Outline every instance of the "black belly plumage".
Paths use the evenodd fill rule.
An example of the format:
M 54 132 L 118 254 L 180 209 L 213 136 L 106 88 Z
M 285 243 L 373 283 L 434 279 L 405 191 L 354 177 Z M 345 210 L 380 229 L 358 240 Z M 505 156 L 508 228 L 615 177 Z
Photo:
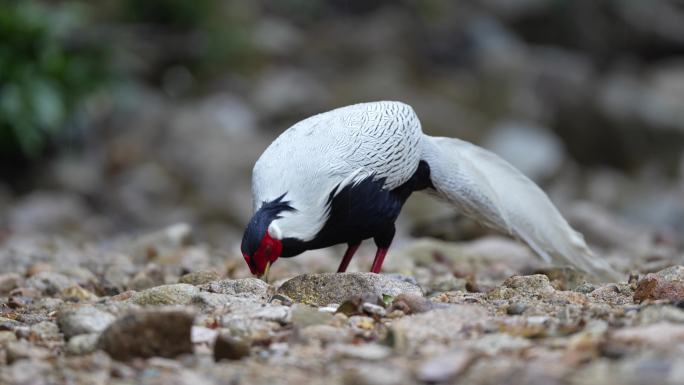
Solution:
M 372 237 L 379 248 L 388 248 L 394 236 L 395 229 L 394 224 L 405 202 L 412 192 L 433 187 L 430 178 L 430 167 L 425 161 L 420 161 L 419 166 L 410 179 L 402 185 L 394 189 L 390 190 L 383 188 L 386 179 L 370 177 L 353 184 L 344 187 L 338 192 L 337 188 L 330 192 L 329 199 L 330 215 L 324 226 L 312 240 L 304 241 L 294 238 L 284 238 L 282 257 L 286 258 L 295 256 L 307 250 L 319 249 L 342 243 L 355 244 Z

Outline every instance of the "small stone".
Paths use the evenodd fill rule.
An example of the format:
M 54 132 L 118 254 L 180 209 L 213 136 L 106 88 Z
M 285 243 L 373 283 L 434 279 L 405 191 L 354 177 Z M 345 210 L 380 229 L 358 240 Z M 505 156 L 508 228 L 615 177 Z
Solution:
M 192 298 L 191 304 L 199 307 L 203 311 L 207 311 L 225 308 L 232 306 L 241 306 L 238 304 L 244 304 L 246 300 L 241 297 L 237 297 L 230 295 L 207 292 L 201 292 Z
M 396 310 L 400 310 L 405 314 L 414 314 L 426 312 L 433 309 L 446 306 L 445 304 L 438 304 L 424 297 L 415 295 L 405 294 L 401 294 L 394 299 L 389 309 L 390 313 Z
M 379 361 L 388 358 L 392 352 L 390 348 L 386 346 L 377 344 L 368 344 L 358 345 L 343 344 L 332 347 L 332 349 L 338 356 L 346 358 L 353 358 L 368 361 Z
M 191 340 L 193 344 L 206 343 L 213 343 L 216 339 L 219 333 L 217 330 L 205 327 L 199 326 L 193 326 L 191 330 Z
M 192 353 L 191 330 L 194 318 L 193 313 L 180 309 L 159 309 L 151 310 L 147 309 L 137 311 L 117 319 L 103 332 L 98 341 L 98 345 L 115 359 L 123 361 L 138 357 L 148 357 L 157 356 L 171 358 L 186 353 Z
M 673 266 L 655 273 L 647 274 L 644 278 L 638 281 L 636 289 L 633 296 L 634 302 L 642 302 L 646 300 L 662 300 L 679 301 L 684 299 L 684 266 Z
M 519 302 L 514 302 L 509 305 L 506 310 L 507 314 L 512 315 L 519 315 L 523 314 L 527 307 L 528 306 L 523 303 Z
M 15 273 L 6 273 L 4 274 L 0 274 L 0 295 L 4 296 L 9 294 L 13 290 L 18 287 L 23 283 L 23 278 L 19 274 Z
M 420 365 L 417 371 L 416 375 L 419 380 L 424 382 L 435 383 L 447 382 L 453 379 L 465 370 L 472 361 L 472 354 L 466 351 L 452 351 L 429 359 Z
M 61 340 L 62 338 L 59 328 L 56 323 L 49 321 L 44 321 L 30 326 L 30 331 L 31 335 L 35 336 L 44 341 L 51 340 Z
M 12 331 L 3 330 L 1 331 L 0 332 L 0 346 L 4 346 L 11 342 L 13 342 L 17 340 L 16 334 Z
M 306 274 L 295 277 L 283 283 L 278 292 L 288 296 L 295 301 L 318 306 L 322 306 L 332 303 L 342 303 L 348 299 L 365 295 L 386 296 L 394 297 L 403 294 L 423 295 L 422 291 L 419 286 L 390 276 L 370 273 L 324 273 L 322 274 Z
M 58 294 L 70 286 L 74 284 L 69 278 L 61 274 L 47 271 L 43 271 L 32 276 L 26 281 L 27 288 L 32 288 L 44 294 L 50 296 Z
M 78 285 L 68 287 L 61 292 L 61 296 L 64 298 L 72 298 L 77 299 L 80 301 L 94 301 L 98 299 L 96 295 Z
M 285 306 L 277 305 L 279 306 L 266 306 L 259 309 L 249 314 L 250 318 L 251 317 L 262 319 L 268 321 L 276 322 L 282 325 L 288 324 L 291 319 L 291 312 L 289 307 Z
M 16 361 L 23 359 L 27 359 L 44 360 L 51 356 L 48 349 L 33 345 L 24 340 L 14 342 L 10 342 L 6 345 L 7 363 L 11 364 Z
M 586 274 L 571 267 L 554 267 L 552 268 L 547 268 L 539 270 L 538 272 L 545 275 L 549 278 L 551 285 L 557 290 L 573 290 L 589 281 Z
M 347 343 L 352 341 L 353 335 L 349 329 L 322 324 L 306 326 L 300 331 L 300 335 L 307 340 L 315 340 L 324 343 Z
M 90 334 L 83 334 L 77 335 L 71 338 L 66 345 L 66 349 L 67 353 L 74 355 L 82 355 L 89 354 L 97 350 L 98 345 L 99 333 L 92 333 Z
M 57 320 L 60 328 L 66 339 L 82 334 L 99 333 L 106 329 L 115 319 L 113 315 L 93 307 L 80 307 L 73 310 L 66 311 L 59 315 Z
M 344 385 L 402 385 L 413 382 L 406 381 L 412 376 L 408 368 L 394 365 L 379 364 L 374 362 L 367 363 L 355 362 L 353 366 L 344 367 L 343 382 Z
M 209 292 L 240 296 L 251 296 L 266 299 L 272 294 L 273 288 L 265 282 L 256 278 L 244 278 L 242 279 L 230 279 L 212 282 L 201 286 L 201 289 Z
M 235 338 L 221 333 L 216 340 L 214 347 L 214 360 L 218 362 L 224 359 L 231 360 L 239 360 L 250 355 L 250 345 L 242 339 Z
M 232 317 L 228 318 L 224 317 L 221 321 L 221 326 L 229 330 L 232 336 L 249 341 L 262 341 L 269 340 L 273 335 L 275 331 L 279 330 L 282 326 L 278 323 L 259 319 L 252 319 L 244 317 Z
M 333 317 L 330 313 L 324 312 L 307 305 L 296 304 L 291 307 L 291 321 L 294 326 L 303 328 L 314 325 L 324 324 L 330 321 Z
M 26 273 L 27 277 L 31 277 L 44 272 L 52 272 L 53 268 L 51 264 L 41 262 L 32 265 L 27 269 Z
M 43 297 L 44 298 L 39 298 L 30 303 L 29 310 L 33 312 L 37 312 L 50 313 L 56 311 L 64 304 L 64 300 L 59 298 Z
M 221 276 L 217 271 L 213 270 L 206 270 L 202 271 L 192 272 L 184 275 L 179 278 L 179 283 L 182 283 L 194 285 L 200 285 L 209 283 L 215 281 L 220 280 Z
M 371 303 L 365 302 L 362 304 L 362 308 L 364 312 L 365 313 L 374 316 L 380 317 L 384 317 L 386 313 L 385 309 L 381 306 Z
M 187 284 L 173 284 L 154 287 L 135 294 L 131 299 L 134 303 L 144 306 L 165 305 L 182 305 L 189 304 L 192 300 L 193 296 L 199 293 L 200 291 L 197 287 Z

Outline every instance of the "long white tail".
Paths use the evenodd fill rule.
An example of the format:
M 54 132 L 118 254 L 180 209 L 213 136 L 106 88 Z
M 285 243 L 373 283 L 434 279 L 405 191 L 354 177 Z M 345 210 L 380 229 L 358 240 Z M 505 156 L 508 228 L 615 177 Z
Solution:
M 587 246 L 582 235 L 572 229 L 547 196 L 538 186 L 510 164 L 493 153 L 467 142 L 458 139 L 432 137 L 424 135 L 422 139 L 422 158 L 430 165 L 431 177 L 437 195 L 453 204 L 466 215 L 483 224 L 517 238 L 528 244 L 532 250 L 548 263 L 570 264 L 599 279 L 616 281 L 619 276 L 606 261 L 595 256 Z

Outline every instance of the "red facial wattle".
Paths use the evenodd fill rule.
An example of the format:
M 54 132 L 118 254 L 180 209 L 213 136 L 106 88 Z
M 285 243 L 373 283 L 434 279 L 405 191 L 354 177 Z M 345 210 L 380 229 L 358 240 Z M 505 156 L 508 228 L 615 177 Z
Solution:
M 269 236 L 268 231 L 264 235 L 259 247 L 251 258 L 251 263 L 248 262 L 252 274 L 257 275 L 262 275 L 266 270 L 267 264 L 275 262 L 281 254 L 282 250 L 282 242 Z M 246 255 L 244 259 L 248 259 Z

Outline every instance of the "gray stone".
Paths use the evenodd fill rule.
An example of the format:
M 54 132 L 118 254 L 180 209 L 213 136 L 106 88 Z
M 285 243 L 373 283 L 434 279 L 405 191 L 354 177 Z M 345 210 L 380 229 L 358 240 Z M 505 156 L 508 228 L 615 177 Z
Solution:
M 221 321 L 221 326 L 229 330 L 231 335 L 238 338 L 250 341 L 268 340 L 275 332 L 281 328 L 280 324 L 275 322 L 258 319 L 251 319 L 244 317 L 224 317 Z
M 60 328 L 66 339 L 82 334 L 99 333 L 106 329 L 115 319 L 114 315 L 98 309 L 94 307 L 80 307 L 73 310 L 66 311 L 59 315 L 58 322 Z
M 313 340 L 325 343 L 350 343 L 354 337 L 353 333 L 349 329 L 322 324 L 318 324 L 314 325 L 308 326 L 300 330 L 299 335 L 306 340 Z
M 9 364 L 22 359 L 31 359 L 40 360 L 47 359 L 51 355 L 48 349 L 36 346 L 24 340 L 13 342 L 9 342 L 6 346 L 7 362 Z
M 52 296 L 61 293 L 62 291 L 75 284 L 75 282 L 71 281 L 69 278 L 61 274 L 53 272 L 43 271 L 29 278 L 26 282 L 27 287 L 35 289 L 46 295 Z
M 0 346 L 3 346 L 11 342 L 13 342 L 17 340 L 17 338 L 15 332 L 13 331 L 2 330 L 1 332 L 0 330 Z
M 392 354 L 392 350 L 388 347 L 383 345 L 369 343 L 369 344 L 354 345 L 348 344 L 340 344 L 331 348 L 339 357 L 350 358 L 360 359 L 366 361 L 379 361 L 387 358 Z
M 18 287 L 23 283 L 23 278 L 19 274 L 15 273 L 7 273 L 3 274 L 0 274 L 0 295 L 4 296 L 5 295 L 9 294 L 9 292 Z
M 282 284 L 278 291 L 298 302 L 320 306 L 335 303 L 342 303 L 348 299 L 370 294 L 381 297 L 386 296 L 395 297 L 401 294 L 407 294 L 422 295 L 422 290 L 417 285 L 391 277 L 385 275 L 369 273 L 325 273 L 321 274 L 306 274 L 295 277 Z
M 179 283 L 182 283 L 194 285 L 200 285 L 209 283 L 215 281 L 219 280 L 221 276 L 217 271 L 213 270 L 203 270 L 189 273 L 184 275 L 179 278 Z
M 154 287 L 135 294 L 131 299 L 134 303 L 144 306 L 165 305 L 182 305 L 189 304 L 192 300 L 193 296 L 198 294 L 200 291 L 197 287 L 187 284 L 173 284 Z
M 62 336 L 59 328 L 56 323 L 49 321 L 44 321 L 30 326 L 30 333 L 35 336 L 44 341 L 47 340 L 61 340 Z
M 171 358 L 186 353 L 192 353 L 191 330 L 194 318 L 194 313 L 181 309 L 147 309 L 133 312 L 114 321 L 99 337 L 98 346 L 107 352 L 115 359 L 124 361 L 137 357 L 148 357 L 157 356 Z
M 320 324 L 324 324 L 332 320 L 333 316 L 329 313 L 320 311 L 316 308 L 300 304 L 294 304 L 291 309 L 291 321 L 294 327 L 306 327 Z
M 252 296 L 264 299 L 268 298 L 274 291 L 273 287 L 261 280 L 256 278 L 244 278 L 242 279 L 228 279 L 209 283 L 201 286 L 201 289 L 204 290 L 215 293 L 244 296 Z
M 416 377 L 421 381 L 431 383 L 440 383 L 448 381 L 454 378 L 464 371 L 473 359 L 472 354 L 466 351 L 458 350 L 436 356 L 429 359 L 422 363 L 417 370 Z
M 77 335 L 71 338 L 66 345 L 66 349 L 67 353 L 74 355 L 83 355 L 91 353 L 97 350 L 98 345 L 99 333 L 92 333 L 90 334 L 83 334 Z

